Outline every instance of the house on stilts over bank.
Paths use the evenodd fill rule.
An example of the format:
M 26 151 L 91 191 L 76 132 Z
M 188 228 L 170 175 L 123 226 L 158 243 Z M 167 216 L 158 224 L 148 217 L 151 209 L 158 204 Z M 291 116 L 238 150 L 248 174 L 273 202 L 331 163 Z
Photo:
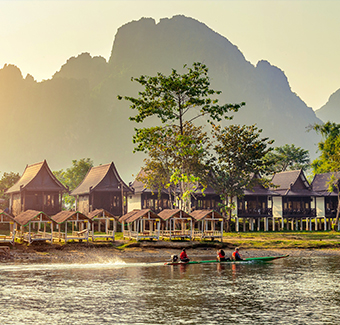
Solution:
M 273 197 L 273 203 L 274 217 L 282 220 L 280 230 L 314 230 L 321 230 L 321 224 L 320 222 L 322 218 L 316 214 L 316 199 L 319 195 L 318 193 L 314 192 L 305 175 L 303 170 L 294 170 L 292 171 L 287 171 L 275 174 L 272 179 L 272 183 L 277 187 L 271 189 L 280 196 Z M 314 226 L 313 228 L 312 220 L 314 220 Z
M 111 164 L 101 165 L 96 167 L 92 167 L 78 187 L 74 189 L 70 194 L 76 198 L 76 210 L 86 215 L 97 209 L 104 209 L 111 214 L 115 216 L 121 216 L 127 213 L 127 197 L 129 194 L 133 194 L 133 190 L 123 182 L 117 171 L 113 162 L 109 163 Z
M 62 184 L 61 184 L 51 171 L 45 159 L 44 161 L 34 164 L 26 166 L 22 176 L 13 186 L 8 189 L 5 193 L 10 195 L 9 209 L 9 213 L 16 217 L 19 214 L 28 210 L 32 210 L 41 211 L 48 215 L 56 214 L 62 210 L 62 194 L 69 190 Z
M 319 195 L 316 199 L 316 214 L 319 219 L 323 218 L 324 224 L 324 230 L 331 230 L 332 223 L 335 222 L 338 206 L 338 201 L 339 193 L 337 187 L 339 188 L 340 178 L 340 172 L 336 172 L 332 173 L 328 173 L 318 174 L 315 175 L 311 184 L 313 191 Z M 334 186 L 330 191 L 330 184 L 332 175 L 335 179 L 334 180 L 339 186 Z M 340 230 L 340 220 L 334 229 Z

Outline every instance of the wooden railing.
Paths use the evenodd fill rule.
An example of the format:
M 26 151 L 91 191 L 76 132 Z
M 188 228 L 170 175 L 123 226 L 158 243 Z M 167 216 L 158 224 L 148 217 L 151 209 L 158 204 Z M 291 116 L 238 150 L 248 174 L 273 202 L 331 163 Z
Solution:
M 258 209 L 253 208 L 250 208 L 246 209 L 238 209 L 238 211 L 237 212 L 239 217 L 243 217 L 242 216 L 246 217 L 259 216 L 268 217 L 272 216 L 272 209 L 270 208 L 256 208 Z

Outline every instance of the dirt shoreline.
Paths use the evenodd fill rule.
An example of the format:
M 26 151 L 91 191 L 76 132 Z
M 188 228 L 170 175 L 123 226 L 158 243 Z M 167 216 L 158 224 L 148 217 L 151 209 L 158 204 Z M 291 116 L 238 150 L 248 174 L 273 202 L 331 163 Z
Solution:
M 209 256 L 212 257 L 216 256 L 216 250 L 222 246 L 218 243 L 207 244 L 194 242 L 147 242 L 133 243 L 126 247 L 122 246 L 127 243 L 119 240 L 114 243 L 104 243 L 100 244 L 96 243 L 71 243 L 63 245 L 40 243 L 30 245 L 18 244 L 11 248 L 9 254 L 1 253 L 0 258 L 1 263 L 10 263 L 15 262 L 32 263 L 102 263 L 118 259 L 144 259 L 151 261 L 155 259 L 167 261 L 172 254 L 179 254 L 182 248 L 186 247 L 188 255 L 193 259 L 205 257 Z M 321 249 L 309 248 L 283 249 L 271 248 L 262 249 L 245 248 L 241 249 L 242 257 L 276 256 L 279 255 L 289 255 L 295 257 L 336 256 L 340 255 L 340 248 L 325 248 Z M 228 257 L 233 252 L 233 248 L 223 245 L 223 247 Z

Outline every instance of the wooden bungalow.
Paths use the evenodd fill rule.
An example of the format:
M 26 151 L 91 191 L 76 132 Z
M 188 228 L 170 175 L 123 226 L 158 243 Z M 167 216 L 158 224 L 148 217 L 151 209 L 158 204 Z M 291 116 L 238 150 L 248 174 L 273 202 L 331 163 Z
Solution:
M 93 241 L 96 239 L 110 239 L 114 242 L 115 236 L 115 232 L 117 228 L 117 224 L 118 218 L 107 211 L 103 209 L 97 209 L 88 214 L 88 217 L 91 221 L 91 232 L 90 236 L 91 236 Z
M 42 162 L 27 166 L 26 167 L 23 174 L 16 184 L 9 188 L 5 193 L 10 195 L 9 211 L 12 215 L 17 216 L 21 213 L 27 210 L 31 210 L 42 211 L 46 214 L 50 215 L 58 213 L 62 208 L 62 193 L 68 191 L 57 179 L 53 174 L 48 166 L 46 159 Z
M 13 217 L 2 210 L 0 210 L 0 243 L 10 243 L 14 246 L 15 239 L 16 227 L 16 223 Z
M 42 211 L 31 210 L 27 210 L 22 212 L 14 219 L 17 225 L 16 238 L 20 239 L 30 244 L 36 241 L 48 241 L 52 242 L 53 231 L 53 227 L 52 220 L 47 214 Z
M 161 238 L 168 238 L 172 239 L 179 238 L 183 239 L 187 238 L 192 239 L 193 235 L 193 231 L 194 221 L 193 217 L 184 211 L 179 209 L 165 209 L 158 214 L 162 220 L 161 231 Z
M 97 209 L 104 209 L 113 215 L 118 216 L 124 215 L 127 211 L 127 195 L 134 192 L 133 190 L 123 182 L 118 173 L 113 162 L 112 163 L 91 168 L 79 186 L 71 192 L 71 195 L 76 197 L 76 209 L 86 215 Z
M 65 242 L 73 240 L 77 240 L 80 242 L 83 240 L 89 241 L 90 222 L 90 218 L 83 214 L 78 211 L 62 211 L 55 215 L 51 218 L 56 225 L 56 231 L 53 232 L 53 240 L 65 241 Z
M 210 186 L 207 186 L 205 190 L 202 193 L 202 189 L 203 187 L 201 184 L 196 191 L 192 194 L 191 199 L 191 209 L 192 211 L 197 210 L 218 210 L 218 204 L 221 202 L 220 197 Z
M 318 218 L 324 218 L 324 224 L 325 222 L 324 228 L 330 230 L 332 222 L 336 218 L 336 214 L 338 207 L 338 192 L 337 190 L 329 192 L 329 186 L 328 184 L 333 174 L 339 182 L 340 178 L 340 172 L 336 172 L 334 173 L 329 173 L 317 174 L 315 175 L 311 184 L 313 191 L 320 195 L 316 199 L 316 214 Z M 337 226 L 337 229 L 340 230 L 340 221 Z
M 312 220 L 315 220 L 315 228 L 316 230 L 320 229 L 319 218 L 317 218 L 315 206 L 316 198 L 319 194 L 315 193 L 307 180 L 303 171 L 301 170 L 296 170 L 292 171 L 286 171 L 274 175 L 271 182 L 277 187 L 271 189 L 281 196 L 277 197 L 273 197 L 273 211 L 274 217 L 281 219 L 281 229 L 302 230 L 312 230 Z
M 223 241 L 223 230 L 224 220 L 222 216 L 219 212 L 212 210 L 195 210 L 189 214 L 195 219 L 195 225 L 193 234 L 193 238 L 202 240 L 203 239 L 212 239 L 212 240 L 217 238 Z
M 144 209 L 142 210 L 135 210 L 131 211 L 120 218 L 119 221 L 122 225 L 122 230 L 124 238 L 134 239 L 138 240 L 145 239 L 154 239 L 158 240 L 160 237 L 160 227 L 161 221 L 159 217 L 156 213 L 149 209 Z
M 270 228 L 269 221 L 272 220 L 272 226 L 271 228 L 274 232 L 275 228 L 275 220 L 277 220 L 273 217 L 273 213 L 272 206 L 273 203 L 272 198 L 280 195 L 263 186 L 260 181 L 260 175 L 254 173 L 253 178 L 254 182 L 254 186 L 250 189 L 245 189 L 243 192 L 244 196 L 237 199 L 237 208 L 235 230 L 240 232 L 240 219 L 242 219 L 243 227 L 243 231 L 246 231 L 247 225 L 248 224 L 248 231 L 254 231 L 256 226 L 257 231 L 261 231 L 261 227 L 264 231 L 268 231 Z
M 163 210 L 171 208 L 171 203 L 169 199 L 169 194 L 167 189 L 161 189 L 161 193 L 159 194 L 157 189 L 153 190 L 147 188 L 145 184 L 136 178 L 130 185 L 134 192 L 129 195 L 128 204 L 128 212 L 137 209 L 150 209 L 156 213 L 158 213 Z M 136 177 L 146 174 L 142 169 Z

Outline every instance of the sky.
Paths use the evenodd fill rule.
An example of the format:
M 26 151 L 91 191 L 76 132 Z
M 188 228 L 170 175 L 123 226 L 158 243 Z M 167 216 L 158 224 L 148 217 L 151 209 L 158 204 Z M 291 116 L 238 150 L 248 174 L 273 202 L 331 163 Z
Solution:
M 115 1 L 111 0 L 81 1 L 66 0 L 52 1 L 44 0 L 36 1 L 24 0 L 20 1 L 14 0 L 6 1 L 0 0 L 0 69 L 6 64 L 13 64 L 20 68 L 24 77 L 29 73 L 38 81 L 51 78 L 69 58 L 87 52 L 94 56 L 102 56 L 108 60 L 110 56 L 114 37 L 119 27 L 133 20 L 138 20 L 143 17 L 153 17 L 157 22 L 162 18 L 168 18 L 180 14 L 199 20 L 218 33 L 222 35 L 239 48 L 247 60 L 254 65 L 263 58 L 284 71 L 292 89 L 309 106 L 316 110 L 326 103 L 330 95 L 340 88 L 340 43 L 339 39 L 340 23 L 340 1 L 316 0 L 272 0 L 260 1 L 256 0 L 194 1 L 159 1 Z

